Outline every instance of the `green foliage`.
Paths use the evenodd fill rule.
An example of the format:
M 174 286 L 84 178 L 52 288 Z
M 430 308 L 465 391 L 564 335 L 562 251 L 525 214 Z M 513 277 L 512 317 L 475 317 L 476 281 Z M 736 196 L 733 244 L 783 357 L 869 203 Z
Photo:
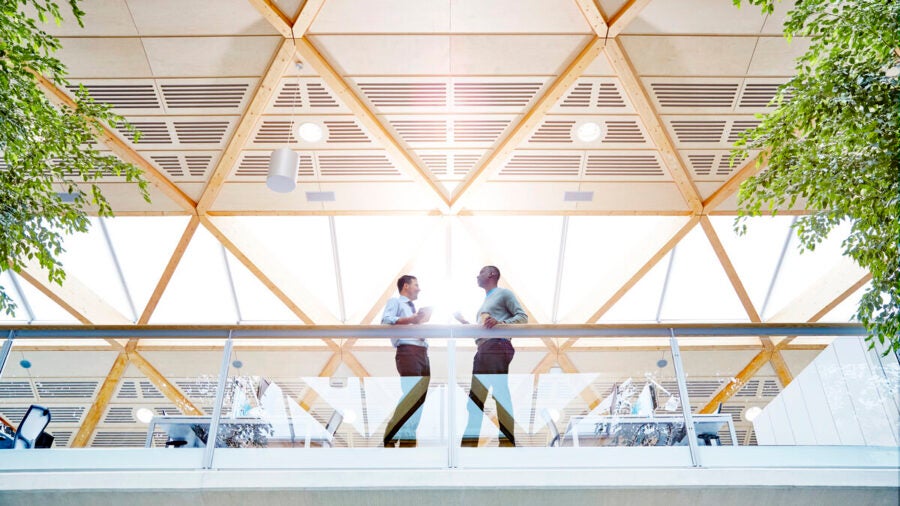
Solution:
M 52 55 L 60 46 L 59 40 L 38 28 L 38 22 L 63 21 L 59 6 L 51 0 L 0 0 L 0 143 L 0 149 L 6 166 L 0 167 L 0 271 L 10 270 L 19 271 L 27 260 L 35 259 L 48 271 L 51 282 L 62 283 L 66 275 L 57 257 L 63 252 L 62 235 L 86 231 L 90 223 L 86 213 L 91 208 L 101 216 L 112 216 L 112 210 L 96 184 L 91 183 L 104 175 L 124 176 L 127 181 L 136 182 L 145 200 L 149 200 L 145 181 L 139 169 L 113 156 L 100 153 L 94 146 L 94 133 L 104 124 L 112 126 L 122 123 L 122 118 L 110 112 L 107 106 L 93 102 L 82 87 L 77 94 L 76 109 L 54 106 L 39 88 L 36 74 L 44 75 L 59 87 L 67 86 L 65 66 Z M 0 285 L 0 309 L 12 315 L 15 305 Z M 74 19 L 81 25 L 84 12 L 79 9 L 77 0 L 68 1 Z M 69 193 L 71 202 L 63 202 L 58 192 Z M 29 9 L 36 14 L 37 20 L 25 12 Z
M 871 337 L 900 351 L 900 258 L 897 251 L 900 238 L 900 148 L 898 133 L 900 113 L 900 3 L 896 0 L 857 0 L 849 3 L 830 0 L 802 0 L 789 13 L 785 22 L 785 37 L 805 37 L 811 45 L 797 63 L 797 75 L 782 87 L 775 99 L 776 110 L 764 116 L 760 125 L 744 135 L 738 150 L 767 149 L 768 169 L 743 184 L 738 198 L 742 215 L 736 223 L 739 230 L 746 226 L 746 217 L 760 214 L 762 210 L 795 205 L 800 198 L 813 213 L 798 220 L 795 226 L 803 248 L 813 250 L 836 225 L 848 220 L 852 229 L 843 242 L 844 253 L 872 274 L 872 283 L 859 304 L 857 316 L 870 332 Z M 776 0 L 746 0 L 771 15 Z M 742 0 L 732 0 L 739 7 Z

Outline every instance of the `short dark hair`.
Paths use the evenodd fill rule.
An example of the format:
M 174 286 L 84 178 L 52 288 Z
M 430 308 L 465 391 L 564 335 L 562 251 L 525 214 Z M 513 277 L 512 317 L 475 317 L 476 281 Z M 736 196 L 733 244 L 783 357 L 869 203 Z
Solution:
M 487 265 L 489 266 L 485 266 L 485 269 L 488 269 L 491 274 L 495 275 L 496 278 L 499 282 L 500 276 L 500 271 L 498 267 L 491 265 Z
M 404 285 L 412 282 L 412 281 L 418 279 L 414 276 L 410 275 L 404 275 L 399 278 L 397 282 L 397 286 L 398 292 L 402 291 Z

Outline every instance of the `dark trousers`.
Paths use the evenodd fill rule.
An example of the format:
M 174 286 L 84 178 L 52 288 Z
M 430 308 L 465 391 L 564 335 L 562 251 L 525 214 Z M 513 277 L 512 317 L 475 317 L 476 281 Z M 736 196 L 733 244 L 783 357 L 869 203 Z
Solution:
M 427 392 L 430 381 L 430 365 L 426 347 L 400 344 L 396 350 L 395 361 L 398 372 L 401 377 L 402 396 L 393 414 L 386 427 L 384 438 L 385 446 L 395 440 L 412 441 L 416 440 L 416 432 L 420 421 Z
M 494 338 L 480 343 L 474 358 L 472 381 L 467 405 L 468 421 L 463 437 L 465 446 L 469 446 L 479 438 L 485 402 L 490 391 L 495 401 L 501 437 L 507 439 L 506 444 L 501 440 L 501 446 L 515 445 L 513 407 L 508 382 L 509 367 L 515 352 L 510 341 L 506 339 Z

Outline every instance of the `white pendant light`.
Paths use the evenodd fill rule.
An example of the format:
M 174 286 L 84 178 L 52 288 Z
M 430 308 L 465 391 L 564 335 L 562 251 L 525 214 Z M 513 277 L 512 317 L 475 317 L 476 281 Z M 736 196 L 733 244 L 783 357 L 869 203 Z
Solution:
M 287 193 L 293 191 L 296 186 L 297 171 L 299 156 L 296 152 L 288 148 L 280 148 L 272 152 L 269 163 L 266 184 L 270 190 L 280 193 Z

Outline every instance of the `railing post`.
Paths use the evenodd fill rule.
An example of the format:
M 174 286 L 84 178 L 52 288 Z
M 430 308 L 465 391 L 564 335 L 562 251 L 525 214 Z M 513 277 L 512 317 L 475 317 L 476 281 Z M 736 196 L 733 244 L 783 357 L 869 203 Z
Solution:
M 456 341 L 451 328 L 447 348 L 448 377 L 447 382 L 448 393 L 447 397 L 447 416 L 448 458 L 448 468 L 458 468 L 459 449 L 456 445 L 456 403 L 457 387 L 456 364 Z
M 212 465 L 221 414 L 223 409 L 225 390 L 230 364 L 230 360 L 233 343 L 232 338 L 233 331 L 229 329 L 227 339 L 224 348 L 222 362 L 217 385 L 216 398 L 207 436 L 207 444 L 204 452 L 203 469 L 211 469 Z
M 692 416 L 690 403 L 682 361 L 678 344 L 675 334 L 674 329 L 670 327 L 670 343 L 679 391 L 681 397 L 683 414 L 693 467 L 701 467 L 696 432 Z
M 10 330 L 8 334 L 7 338 L 0 350 L 0 377 L 2 377 L 2 373 L 12 348 L 13 341 L 15 337 L 15 330 Z

